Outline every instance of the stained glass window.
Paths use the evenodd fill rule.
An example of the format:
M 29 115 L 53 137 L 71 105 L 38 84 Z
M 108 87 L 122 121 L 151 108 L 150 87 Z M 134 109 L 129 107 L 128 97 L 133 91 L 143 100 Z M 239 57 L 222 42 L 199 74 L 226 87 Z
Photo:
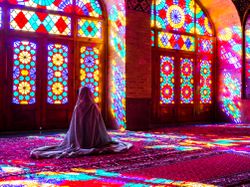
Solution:
M 78 19 L 78 36 L 80 37 L 97 38 L 101 38 L 102 36 L 102 22 L 100 21 L 96 21 L 84 19 Z
M 164 32 L 158 32 L 158 46 L 161 48 L 172 49 L 188 51 L 194 51 L 195 49 L 195 41 L 194 37 L 190 36 L 175 34 Z
M 0 6 L 0 29 L 2 26 L 2 8 Z
M 52 34 L 67 35 L 71 35 L 71 18 L 64 16 L 54 15 L 45 13 L 29 11 L 22 10 L 16 9 L 11 9 L 10 12 L 10 29 L 17 30 L 33 32 L 46 33 Z
M 73 9 L 73 1 L 71 0 L 8 0 L 11 4 L 27 6 L 25 7 L 31 7 L 45 9 L 57 11 L 62 11 L 64 12 L 71 13 Z
M 157 28 L 172 30 L 183 32 L 194 33 L 194 0 L 156 0 L 156 24 Z
M 82 48 L 81 46 L 80 53 L 80 77 L 81 85 L 89 87 L 93 93 L 95 98 L 95 102 L 97 102 L 98 103 L 100 99 L 99 96 L 100 88 L 99 84 L 100 86 L 99 78 L 100 80 L 100 52 L 98 48 L 96 47 L 89 47 L 83 46 Z
M 194 91 L 194 85 L 193 68 L 193 59 L 185 58 L 181 58 L 180 66 L 181 72 L 180 82 L 181 86 L 181 98 L 180 102 L 186 104 L 191 104 L 193 103 Z
M 211 39 L 198 38 L 198 53 L 206 53 L 213 54 L 213 40 Z
M 68 48 L 66 45 L 56 44 L 52 44 L 48 45 L 48 64 L 47 77 L 48 81 L 47 92 L 48 90 L 47 102 L 50 104 L 66 104 L 68 101 Z
M 212 102 L 212 66 L 212 62 L 209 57 L 207 58 L 203 56 L 202 58 L 201 56 L 199 60 L 198 60 L 200 72 L 200 103 L 207 104 Z
M 246 84 L 246 88 L 245 93 L 246 91 L 246 97 L 249 98 L 250 98 L 250 14 L 249 14 L 246 22 L 245 31 L 245 72 Z
M 154 27 L 155 25 L 155 9 L 154 11 L 155 6 L 155 2 L 156 1 L 152 0 L 151 7 L 151 27 Z
M 36 44 L 32 42 L 26 41 L 15 41 L 13 45 L 13 63 L 14 61 L 13 68 L 13 95 L 12 102 L 15 104 L 34 104 L 36 100 L 35 98 L 36 86 Z
M 76 13 L 80 15 L 86 16 L 97 17 L 101 18 L 102 16 L 102 10 L 100 4 L 98 0 L 76 0 Z
M 174 104 L 174 81 L 175 83 L 174 74 L 174 57 L 166 56 L 160 56 L 160 103 L 163 104 L 170 104 L 170 103 Z
M 153 48 L 155 40 L 154 34 L 154 30 L 151 30 L 151 45 Z
M 200 35 L 212 36 L 213 32 L 212 31 L 212 26 L 208 18 L 202 10 L 198 4 L 196 4 L 196 33 Z

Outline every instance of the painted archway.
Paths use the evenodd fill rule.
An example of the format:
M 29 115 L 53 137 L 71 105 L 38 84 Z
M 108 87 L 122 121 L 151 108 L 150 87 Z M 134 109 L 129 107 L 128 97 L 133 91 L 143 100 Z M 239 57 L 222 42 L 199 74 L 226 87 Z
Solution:
M 242 28 L 240 18 L 236 9 L 232 1 L 230 0 L 221 1 L 215 0 L 211 1 L 201 0 L 200 1 L 209 13 L 210 16 L 215 26 L 217 41 L 217 78 L 218 82 L 217 87 L 217 92 L 218 108 L 221 115 L 224 119 L 228 119 L 230 121 L 241 122 L 242 118 L 241 109 L 241 104 L 242 68 Z

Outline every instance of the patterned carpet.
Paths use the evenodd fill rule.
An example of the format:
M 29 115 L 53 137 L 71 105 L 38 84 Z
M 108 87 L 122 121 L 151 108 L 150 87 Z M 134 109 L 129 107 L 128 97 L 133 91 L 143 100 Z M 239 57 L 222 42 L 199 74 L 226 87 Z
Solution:
M 59 143 L 65 134 L 61 133 L 4 137 L 0 138 L 0 186 L 78 186 L 134 186 L 138 187 L 157 186 L 238 186 L 245 186 L 250 184 L 250 127 L 246 124 L 232 125 L 234 124 L 223 124 L 217 125 L 212 125 L 189 126 L 177 128 L 167 128 L 144 132 L 137 132 L 127 131 L 123 132 L 113 131 L 109 132 L 113 139 L 117 139 L 133 143 L 134 147 L 127 152 L 116 154 L 94 155 L 77 158 L 48 159 L 34 160 L 29 158 L 29 153 L 31 149 L 45 145 L 50 145 Z

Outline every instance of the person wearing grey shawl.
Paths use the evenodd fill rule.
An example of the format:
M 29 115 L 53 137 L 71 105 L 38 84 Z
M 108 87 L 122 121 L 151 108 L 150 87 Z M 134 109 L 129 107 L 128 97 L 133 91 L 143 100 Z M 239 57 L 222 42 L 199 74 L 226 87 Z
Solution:
M 91 154 L 97 154 L 111 152 L 121 152 L 129 149 L 132 147 L 132 143 L 117 141 L 112 141 L 111 137 L 108 135 L 103 118 L 97 104 L 94 101 L 94 97 L 92 93 L 88 87 L 81 87 L 78 94 L 78 98 L 73 112 L 71 120 L 69 129 L 66 134 L 64 139 L 59 145 L 39 147 L 31 151 L 30 156 L 32 158 L 38 159 L 41 158 L 49 158 L 74 157 Z

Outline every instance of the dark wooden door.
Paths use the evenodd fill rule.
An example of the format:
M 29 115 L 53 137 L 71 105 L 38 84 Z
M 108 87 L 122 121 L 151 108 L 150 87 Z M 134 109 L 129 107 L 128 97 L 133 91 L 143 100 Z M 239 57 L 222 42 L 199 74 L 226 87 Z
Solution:
M 44 49 L 44 54 L 42 61 L 42 80 L 45 81 L 41 84 L 42 96 L 42 118 L 41 127 L 49 129 L 62 128 L 67 128 L 69 124 L 72 110 L 73 106 L 73 99 L 75 90 L 74 86 L 73 71 L 74 64 L 73 55 L 73 47 L 71 42 L 66 41 L 54 40 L 47 40 L 43 43 Z
M 198 63 L 194 54 L 163 52 L 159 53 L 155 54 L 153 64 L 154 79 L 153 84 L 153 116 L 155 122 L 164 123 L 178 123 L 200 121 L 208 121 L 212 116 L 212 109 L 213 109 L 211 104 L 202 104 L 200 101 L 200 93 L 199 95 L 200 87 L 200 71 Z M 205 112 L 208 115 L 204 115 Z
M 7 92 L 5 101 L 7 118 L 7 126 L 6 130 L 26 130 L 41 129 L 64 128 L 68 127 L 70 116 L 70 111 L 72 110 L 73 92 L 73 74 L 72 46 L 71 42 L 58 40 L 54 41 L 49 39 L 35 39 L 25 37 L 27 38 L 14 38 L 9 41 L 7 65 L 8 69 L 8 85 L 6 88 Z
M 26 130 L 37 129 L 41 120 L 41 115 L 40 111 L 42 98 L 41 89 L 38 89 L 42 86 L 41 67 L 41 59 L 42 53 L 40 44 L 38 40 L 31 38 L 14 38 L 9 40 L 7 50 L 8 51 L 6 65 L 8 70 L 7 77 L 7 85 L 6 89 L 7 91 L 5 96 L 6 100 L 5 102 L 7 118 L 7 125 L 6 130 Z

